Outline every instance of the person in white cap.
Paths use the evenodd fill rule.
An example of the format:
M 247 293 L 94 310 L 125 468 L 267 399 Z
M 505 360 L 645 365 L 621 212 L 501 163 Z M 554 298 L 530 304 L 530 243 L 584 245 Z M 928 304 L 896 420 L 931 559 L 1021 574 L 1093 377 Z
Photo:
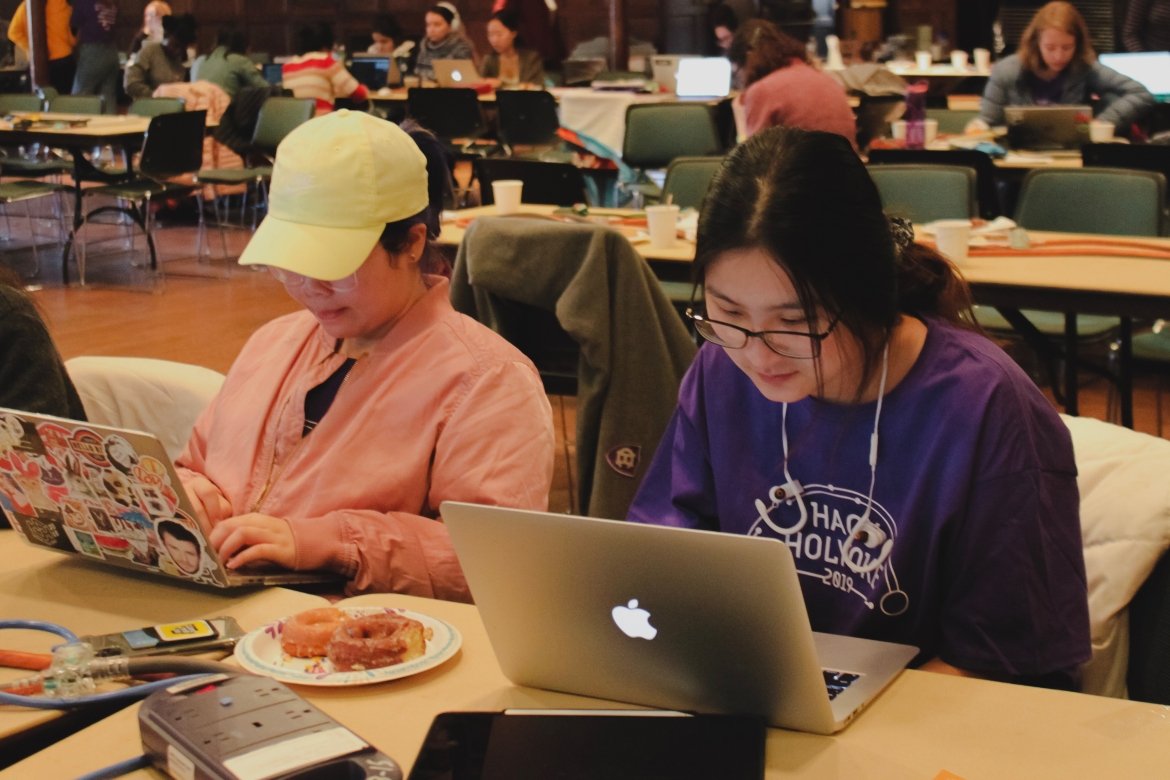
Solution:
M 288 135 L 278 148 L 267 216 L 240 258 L 240 264 L 266 266 L 304 310 L 273 320 L 254 334 L 232 367 L 220 393 L 200 417 L 179 463 L 181 478 L 213 545 L 230 569 L 263 562 L 297 570 L 328 570 L 347 578 L 347 592 L 392 591 L 457 600 L 471 598 L 437 507 L 446 499 L 545 509 L 551 482 L 554 445 L 550 407 L 536 369 L 526 357 L 485 326 L 451 309 L 447 279 L 426 273 L 440 203 L 428 193 L 446 172 L 438 144 L 421 130 L 415 138 L 393 124 L 364 113 L 343 110 L 308 121 Z

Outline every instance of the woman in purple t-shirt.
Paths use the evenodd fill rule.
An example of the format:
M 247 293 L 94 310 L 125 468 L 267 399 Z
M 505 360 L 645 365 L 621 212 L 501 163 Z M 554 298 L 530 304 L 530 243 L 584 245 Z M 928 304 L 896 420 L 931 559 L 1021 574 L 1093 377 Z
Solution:
M 1002 351 L 969 324 L 970 293 L 953 267 L 935 251 L 914 243 L 908 227 L 886 220 L 875 186 L 847 141 L 835 134 L 774 127 L 755 135 L 731 153 L 708 191 L 698 227 L 695 265 L 704 300 L 690 314 L 706 341 L 683 381 L 678 407 L 629 512 L 632 520 L 776 538 L 792 549 L 814 630 L 915 644 L 921 668 L 1071 688 L 1090 648 L 1075 466 L 1069 432 L 1036 386 Z

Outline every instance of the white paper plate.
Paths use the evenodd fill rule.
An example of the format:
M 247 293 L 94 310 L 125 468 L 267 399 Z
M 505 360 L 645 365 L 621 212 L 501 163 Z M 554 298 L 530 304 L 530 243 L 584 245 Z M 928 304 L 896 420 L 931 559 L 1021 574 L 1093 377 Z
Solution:
M 341 608 L 350 615 L 364 615 L 388 612 L 417 620 L 432 631 L 423 656 L 404 663 L 383 667 L 345 672 L 334 671 L 331 662 L 325 657 L 303 658 L 290 656 L 281 649 L 281 637 L 286 618 L 249 633 L 236 644 L 233 654 L 245 670 L 288 683 L 319 686 L 349 686 L 371 684 L 407 677 L 436 667 L 451 658 L 461 646 L 462 636 L 454 626 L 436 618 L 406 610 L 383 607 Z

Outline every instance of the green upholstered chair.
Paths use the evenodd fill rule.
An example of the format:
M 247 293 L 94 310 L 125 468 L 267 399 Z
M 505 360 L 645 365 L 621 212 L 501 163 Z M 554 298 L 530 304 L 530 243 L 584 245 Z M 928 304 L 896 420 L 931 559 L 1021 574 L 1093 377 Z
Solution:
M 667 169 L 662 191 L 662 199 L 678 205 L 683 209 L 690 208 L 699 209 L 714 176 L 721 166 L 724 160 L 723 156 L 706 156 L 702 157 L 680 157 L 673 160 Z
M 104 95 L 58 95 L 49 99 L 48 104 L 50 112 L 58 113 L 99 115 L 103 113 L 104 103 Z
M 142 97 L 134 100 L 127 111 L 132 115 L 151 118 L 160 114 L 183 112 L 186 102 L 180 98 L 166 98 Z
M 712 109 L 706 103 L 674 102 L 636 103 L 627 107 L 622 153 L 623 162 L 640 173 L 640 181 L 627 189 L 644 198 L 659 199 L 662 191 L 645 173 L 649 171 L 664 170 L 675 158 L 689 156 L 711 156 L 723 154 L 725 150 Z
M 976 174 L 973 169 L 961 166 L 925 164 L 886 164 L 869 167 L 869 173 L 878 189 L 884 209 L 888 214 L 904 217 L 919 225 L 941 219 L 977 217 Z

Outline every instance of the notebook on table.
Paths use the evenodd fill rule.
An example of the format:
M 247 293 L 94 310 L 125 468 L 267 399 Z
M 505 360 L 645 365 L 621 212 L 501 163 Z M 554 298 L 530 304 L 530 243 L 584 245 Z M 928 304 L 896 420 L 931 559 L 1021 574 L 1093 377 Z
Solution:
M 1078 153 L 1081 146 L 1089 141 L 1088 128 L 1093 115 L 1091 107 L 1086 105 L 1050 105 L 1046 106 L 1006 106 L 1004 110 L 1008 134 L 1008 143 L 1011 148 L 1017 150 Z
M 469 59 L 435 59 L 432 64 L 436 83 L 440 87 L 465 87 L 474 85 L 481 81 L 480 75 L 473 61 Z
M 339 575 L 312 572 L 274 571 L 241 572 L 228 570 L 207 541 L 162 442 L 148 433 L 0 408 L 0 510 L 27 543 L 59 552 L 78 555 L 95 562 L 219 588 L 335 581 Z
M 791 551 L 777 540 L 444 501 L 441 510 L 502 671 L 516 684 L 686 711 L 758 715 L 774 726 L 824 734 L 837 732 L 897 676 L 918 652 L 909 646 L 812 632 Z

